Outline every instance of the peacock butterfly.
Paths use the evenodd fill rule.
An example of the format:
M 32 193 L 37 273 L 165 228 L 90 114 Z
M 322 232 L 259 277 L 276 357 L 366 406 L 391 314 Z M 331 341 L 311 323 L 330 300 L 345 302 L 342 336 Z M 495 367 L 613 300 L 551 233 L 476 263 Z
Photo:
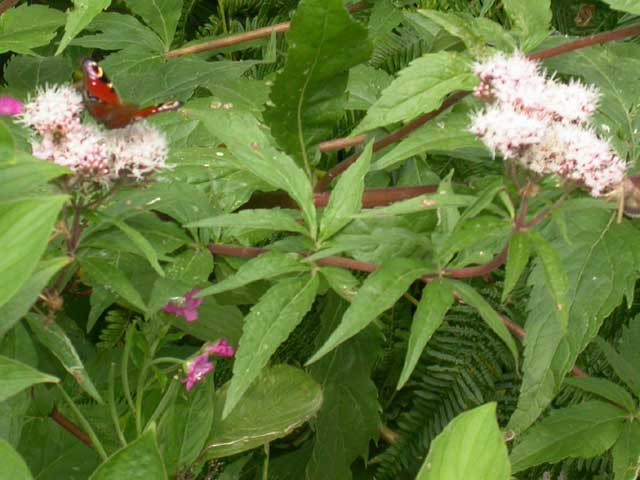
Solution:
M 103 124 L 110 129 L 120 128 L 125 126 L 137 119 L 145 118 L 155 114 L 178 109 L 182 103 L 178 101 L 166 102 L 158 105 L 142 108 L 135 104 L 123 102 L 104 73 L 102 68 L 94 61 L 90 59 L 86 59 L 81 62 L 84 78 L 84 99 L 86 107 L 95 120 Z

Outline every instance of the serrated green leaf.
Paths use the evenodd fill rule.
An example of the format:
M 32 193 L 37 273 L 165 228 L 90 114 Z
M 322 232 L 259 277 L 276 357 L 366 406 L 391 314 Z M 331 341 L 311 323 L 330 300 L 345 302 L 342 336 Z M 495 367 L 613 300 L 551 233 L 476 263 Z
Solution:
M 118 269 L 105 260 L 94 257 L 85 257 L 80 259 L 80 263 L 85 273 L 90 281 L 120 296 L 141 312 L 145 312 L 147 308 L 140 294 L 128 278 Z
M 608 362 L 611 366 L 618 377 L 625 382 L 625 383 L 636 396 L 640 398 L 640 372 L 637 371 L 631 363 L 626 360 L 623 356 L 618 353 L 606 342 L 601 338 L 597 336 L 596 342 L 604 354 Z
M 455 480 L 462 479 L 485 480 L 508 480 L 512 477 L 506 445 L 496 419 L 496 403 L 492 402 L 464 412 L 453 419 L 433 441 L 428 455 L 415 480 Z
M 636 480 L 637 476 L 640 471 L 640 423 L 633 421 L 625 423 L 621 434 L 612 449 L 613 463 L 613 472 L 615 476 L 614 480 Z
M 127 5 L 135 14 L 140 16 L 160 37 L 164 45 L 165 50 L 168 50 L 171 45 L 182 10 L 183 0 L 126 0 Z
M 514 474 L 541 463 L 555 463 L 568 457 L 588 458 L 602 454 L 612 446 L 622 432 L 626 415 L 624 411 L 610 404 L 599 401 L 588 401 L 580 404 L 557 410 L 552 411 L 550 415 L 532 427 L 524 433 L 521 440 L 511 452 L 511 461 Z
M 380 424 L 380 418 L 376 387 L 371 378 L 372 371 L 378 357 L 381 353 L 381 337 L 375 328 L 369 328 L 344 343 L 321 360 L 310 367 L 309 372 L 321 385 L 323 393 L 323 404 L 314 423 L 315 438 L 312 455 L 307 464 L 304 479 L 312 480 L 351 478 L 351 465 L 359 455 L 366 459 L 370 441 L 377 441 Z M 321 329 L 316 340 L 316 347 L 320 345 L 339 324 L 347 305 L 335 295 L 330 295 L 326 301 L 321 319 Z M 342 418 L 340 422 L 334 421 L 337 417 Z
M 59 55 L 68 45 L 97 15 L 110 6 L 112 0 L 73 0 L 74 8 L 66 13 L 66 19 L 65 32 L 56 51 L 55 55 Z
M 493 22 L 489 23 L 486 19 L 477 19 L 467 13 L 451 12 L 444 12 L 436 10 L 424 9 L 426 10 L 418 10 L 418 13 L 439 25 L 448 33 L 460 39 L 475 57 L 486 55 L 487 51 L 487 44 L 494 45 L 500 43 L 503 47 L 506 44 L 513 45 L 506 37 L 500 25 Z
M 349 270 L 336 267 L 322 267 L 319 271 L 327 281 L 332 289 L 341 297 L 350 303 L 357 292 L 360 282 Z
M 235 357 L 232 379 L 230 383 L 222 415 L 223 420 L 228 416 L 267 363 L 270 357 L 302 320 L 304 316 L 310 309 L 315 299 L 319 283 L 318 276 L 314 274 L 280 281 L 268 290 L 253 307 L 245 319 L 242 336 Z
M 592 393 L 623 407 L 629 412 L 633 414 L 636 410 L 636 405 L 631 395 L 622 387 L 605 378 L 589 377 L 573 377 L 565 379 L 565 384 L 578 388 L 587 392 Z
M 24 460 L 5 439 L 0 438 L 0 463 L 2 466 L 2 474 L 5 478 L 13 480 L 32 480 L 33 477 Z
M 411 284 L 417 279 L 428 272 L 428 268 L 418 261 L 411 259 L 397 258 L 383 264 L 366 279 L 347 310 L 339 326 L 316 353 L 307 361 L 307 365 L 315 362 L 342 343 L 350 338 L 365 328 L 379 315 L 393 306 L 400 296 L 405 293 Z
M 554 307 L 563 333 L 566 333 L 569 316 L 569 307 L 567 299 L 568 285 L 568 278 L 558 254 L 549 243 L 545 239 L 535 232 L 530 232 L 529 237 L 532 241 L 543 268 L 546 283 L 550 293 L 554 300 Z
M 622 357 L 631 365 L 634 370 L 640 370 L 640 351 L 637 347 L 640 343 L 640 315 L 637 315 L 630 321 L 628 326 L 623 327 L 622 332 L 622 337 L 618 349 Z
M 37 189 L 52 179 L 67 174 L 71 173 L 71 171 L 52 162 L 36 159 L 30 156 L 24 155 L 18 155 L 14 162 L 0 162 L 0 200 L 12 200 L 19 196 L 23 196 Z
M 253 210 L 242 210 L 236 213 L 226 214 L 204 219 L 185 225 L 187 227 L 231 227 L 251 229 L 281 231 L 286 231 L 304 234 L 308 233 L 306 229 L 300 224 L 296 220 L 299 216 L 294 212 L 289 210 L 271 209 L 257 209 Z
M 112 480 L 116 479 L 139 480 L 165 480 L 168 478 L 164 463 L 157 444 L 155 428 L 150 428 L 138 438 L 113 454 L 102 464 L 101 464 L 89 478 L 89 480 Z
M 71 43 L 71 45 L 89 48 L 97 48 L 105 50 L 117 50 L 131 48 L 142 48 L 151 52 L 161 52 L 163 49 L 163 44 L 159 37 L 151 30 L 143 25 L 134 16 L 111 12 L 106 12 L 96 16 L 86 29 L 86 31 L 101 32 L 76 38 Z
M 168 472 L 173 475 L 182 468 L 191 465 L 198 456 L 209 436 L 214 416 L 215 402 L 215 390 L 213 382 L 213 375 L 208 375 L 201 383 L 188 392 L 181 388 L 175 400 L 164 414 L 158 428 L 158 434 L 162 455 Z
M 412 62 L 407 68 L 403 69 L 389 87 L 384 90 L 380 99 L 369 109 L 365 118 L 355 130 L 354 134 L 360 133 L 397 122 L 404 122 L 409 121 L 423 113 L 437 109 L 449 93 L 458 90 L 470 90 L 479 82 L 471 70 L 471 64 L 469 59 L 461 54 L 450 52 L 427 53 Z
M 501 301 L 504 303 L 508 296 L 514 288 L 527 265 L 529 261 L 530 251 L 530 242 L 527 232 L 515 232 L 510 239 L 508 253 L 505 270 L 505 275 L 504 286 Z
M 461 195 L 448 192 L 450 193 L 437 193 L 420 195 L 410 199 L 398 201 L 389 206 L 363 210 L 360 214 L 354 215 L 354 218 L 377 218 L 408 214 L 430 210 L 436 210 L 440 208 L 470 206 L 477 198 L 469 195 Z
M 224 457 L 255 448 L 271 441 L 285 436 L 311 418 L 322 405 L 322 390 L 312 378 L 303 371 L 287 365 L 279 365 L 274 367 L 264 369 L 231 413 L 225 418 L 221 417 L 222 405 L 227 403 L 226 399 L 229 384 L 225 385 L 217 395 L 215 416 L 212 429 L 203 454 L 203 459 Z
M 24 4 L 17 7 L 11 8 L 2 14 L 0 18 L 0 53 L 11 51 L 24 54 L 33 54 L 32 49 L 48 44 L 54 37 L 58 28 L 64 23 L 64 14 L 58 10 L 41 5 L 30 5 Z
M 633 240 L 637 235 L 636 230 L 627 223 L 614 223 L 615 218 L 607 211 L 587 208 L 573 210 L 566 216 L 568 241 L 556 224 L 550 223 L 541 233 L 557 252 L 568 277 L 569 290 L 567 295 L 569 314 L 567 333 L 563 334 L 557 318 L 553 300 L 548 291 L 542 265 L 537 265 L 529 276 L 528 283 L 532 288 L 528 305 L 527 334 L 524 340 L 523 383 L 517 408 L 507 427 L 519 432 L 531 425 L 556 394 L 564 377 L 572 368 L 579 354 L 596 335 L 603 321 L 621 302 L 625 294 L 633 290 L 640 258 L 638 244 Z
M 204 341 L 213 343 L 222 338 L 226 338 L 233 345 L 237 344 L 242 334 L 243 320 L 243 314 L 238 307 L 231 305 L 222 305 L 218 303 L 212 298 L 205 298 L 203 302 L 198 309 L 198 320 L 193 322 L 188 322 L 183 318 L 170 315 L 165 316 L 172 325 L 182 331 L 194 337 Z
M 59 379 L 53 376 L 42 373 L 23 363 L 0 355 L 0 401 L 3 401 L 21 391 L 33 385 L 40 383 L 58 383 Z
M 372 170 L 379 170 L 392 167 L 403 161 L 421 153 L 446 154 L 456 156 L 463 151 L 475 151 L 482 152 L 484 148 L 481 142 L 472 134 L 468 131 L 469 123 L 469 113 L 465 111 L 457 111 L 445 116 L 439 117 L 437 121 L 429 122 L 412 132 L 392 148 L 372 165 Z
M 0 203 L 0 249 L 3 253 L 0 257 L 0 306 L 4 305 L 22 286 L 30 277 L 37 265 L 47 245 L 55 221 L 62 206 L 68 197 L 64 195 L 20 199 Z
M 528 0 L 503 0 L 504 9 L 515 27 L 522 35 L 521 49 L 527 53 L 537 46 L 548 36 L 552 17 L 551 4 L 551 0 L 539 0 L 533 3 Z
M 301 272 L 309 270 L 309 266 L 302 262 L 299 255 L 292 253 L 283 253 L 276 251 L 270 251 L 252 259 L 243 264 L 233 276 L 227 278 L 222 281 L 202 290 L 196 297 L 200 297 L 211 295 L 238 288 L 258 280 L 273 278 L 284 274 L 296 272 Z
M 73 344 L 63 329 L 56 323 L 52 323 L 45 325 L 46 320 L 42 317 L 31 313 L 25 317 L 31 329 L 38 341 L 48 348 L 51 352 L 61 363 L 65 369 L 74 379 L 83 390 L 99 403 L 103 403 L 101 396 L 93 384 L 85 367 Z
M 445 281 L 450 284 L 455 294 L 458 294 L 464 302 L 475 308 L 486 323 L 505 343 L 511 352 L 517 365 L 519 361 L 518 349 L 512 336 L 502 321 L 500 316 L 482 296 L 472 287 L 462 282 L 456 280 L 446 279 Z
M 435 279 L 424 287 L 420 301 L 413 317 L 404 365 L 397 385 L 396 390 L 402 388 L 409 378 L 415 367 L 426 345 L 433 334 L 441 324 L 447 312 L 453 304 L 454 299 L 452 293 L 451 286 L 440 279 Z
M 285 68 L 277 77 L 271 91 L 271 100 L 275 106 L 267 110 L 264 115 L 274 137 L 283 148 L 310 174 L 314 159 L 310 148 L 331 135 L 335 124 L 344 114 L 349 69 L 369 58 L 372 49 L 365 27 L 350 17 L 341 0 L 304 0 L 299 3 L 287 34 L 288 46 Z
M 11 297 L 7 303 L 0 307 L 0 339 L 12 328 L 15 323 L 27 313 L 51 278 L 56 272 L 69 263 L 71 259 L 67 257 L 59 257 L 40 262 L 27 282 L 23 284 L 16 294 Z
M 640 15 L 640 2 L 637 0 L 602 0 L 606 3 L 613 9 L 622 11 L 636 15 Z
M 364 178 L 369 168 L 371 159 L 373 142 L 370 142 L 366 147 L 356 162 L 347 169 L 340 177 L 331 193 L 328 204 L 323 213 L 320 224 L 320 241 L 328 239 L 352 221 L 352 215 L 357 214 L 360 210 L 362 206 L 362 196 L 364 189 Z
M 392 81 L 392 77 L 382 69 L 374 68 L 370 66 L 361 64 L 351 69 L 349 73 L 349 78 L 347 86 L 347 102 L 345 106 L 346 110 L 367 110 L 371 105 L 375 103 L 384 89 L 389 86 Z

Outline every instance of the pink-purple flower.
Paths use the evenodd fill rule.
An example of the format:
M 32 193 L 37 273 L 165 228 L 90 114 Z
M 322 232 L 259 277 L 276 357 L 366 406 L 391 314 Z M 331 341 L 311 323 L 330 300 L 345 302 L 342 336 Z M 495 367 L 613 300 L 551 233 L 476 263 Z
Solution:
M 18 100 L 12 97 L 8 96 L 0 96 L 0 116 L 13 116 L 17 115 L 21 113 L 23 109 L 23 104 Z
M 223 338 L 214 344 L 206 346 L 203 353 L 197 356 L 192 360 L 188 362 L 186 366 L 187 372 L 186 376 L 182 381 L 187 391 L 189 391 L 196 385 L 202 381 L 208 373 L 214 370 L 214 364 L 208 360 L 210 355 L 219 357 L 230 357 L 234 355 L 235 351 L 233 347 Z
M 165 306 L 163 307 L 163 311 L 177 316 L 182 316 L 188 322 L 192 322 L 198 319 L 198 308 L 204 300 L 201 298 L 193 298 L 200 290 L 199 288 L 195 288 L 186 293 L 184 297 L 174 299 Z

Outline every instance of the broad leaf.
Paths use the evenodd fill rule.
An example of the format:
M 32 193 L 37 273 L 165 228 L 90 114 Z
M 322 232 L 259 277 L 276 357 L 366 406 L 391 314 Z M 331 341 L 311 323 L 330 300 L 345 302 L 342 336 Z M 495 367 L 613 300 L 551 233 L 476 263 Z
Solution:
M 33 91 L 39 86 L 43 86 L 47 84 L 61 84 L 70 80 L 73 69 L 70 58 L 60 57 L 35 57 L 27 55 L 15 55 L 5 64 L 4 77 L 7 85 L 14 94 L 20 95 L 24 96 Z M 53 167 L 63 168 L 51 162 L 42 161 L 42 163 L 46 163 Z
M 28 314 L 26 318 L 32 331 L 39 342 L 49 349 L 52 354 L 59 360 L 65 369 L 73 378 L 83 390 L 99 403 L 103 403 L 103 401 L 87 372 L 84 365 L 73 344 L 63 329 L 56 323 L 45 325 L 45 319 L 35 314 Z
M 629 413 L 633 414 L 636 410 L 636 405 L 631 395 L 622 387 L 607 379 L 594 377 L 573 377 L 565 380 L 566 384 L 594 394 L 612 402 L 613 403 L 625 408 Z
M 187 322 L 184 318 L 166 314 L 166 317 L 173 326 L 190 335 L 201 340 L 214 343 L 221 338 L 226 338 L 233 345 L 237 344 L 242 334 L 243 319 L 243 315 L 238 307 L 231 305 L 222 305 L 218 303 L 212 298 L 205 298 L 198 310 L 198 320 L 193 322 Z
M 512 468 L 514 473 L 525 470 L 530 467 L 544 463 L 555 463 L 568 457 L 589 458 L 603 453 L 610 448 L 622 433 L 626 415 L 624 411 L 610 404 L 599 401 L 589 401 L 583 403 L 555 411 L 527 431 L 511 453 Z
M 65 32 L 56 51 L 56 55 L 59 55 L 68 45 L 97 15 L 110 6 L 112 0 L 73 0 L 74 6 L 72 10 L 67 12 Z
M 29 156 L 22 155 L 17 158 L 15 162 L 0 162 L 0 200 L 11 200 L 35 190 L 54 178 L 71 173 L 71 171 L 52 162 L 35 159 Z
M 340 177 L 335 187 L 331 193 L 327 207 L 324 211 L 320 224 L 320 241 L 325 240 L 331 237 L 345 226 L 352 220 L 351 216 L 358 213 L 362 206 L 362 194 L 364 190 L 364 178 L 369 168 L 372 152 L 372 142 L 370 142 L 355 163 L 348 168 Z
M 2 465 L 2 474 L 5 478 L 13 480 L 32 480 L 33 477 L 24 460 L 5 439 L 0 438 L 0 465 Z
M 636 15 L 640 15 L 640 2 L 637 0 L 602 0 L 606 3 L 613 9 L 622 11 L 630 13 Z
M 538 0 L 534 2 L 527 0 L 503 0 L 504 9 L 511 20 L 514 26 L 522 35 L 522 44 L 521 48 L 524 52 L 528 52 L 540 44 L 548 35 L 552 18 L 551 5 L 551 0 Z
M 133 47 L 146 49 L 150 52 L 160 52 L 163 48 L 163 44 L 157 35 L 143 25 L 134 16 L 111 12 L 99 14 L 86 29 L 91 31 L 100 32 L 91 35 L 87 35 L 74 39 L 70 44 L 90 48 L 98 48 L 106 50 L 119 50 Z
M 359 455 L 366 459 L 370 441 L 377 441 L 380 423 L 380 418 L 376 387 L 370 377 L 380 350 L 380 337 L 375 328 L 369 328 L 344 343 L 309 368 L 310 373 L 322 387 L 323 395 L 323 404 L 313 425 L 315 432 L 315 439 L 311 457 L 306 467 L 306 480 L 316 480 L 351 478 L 351 464 Z M 316 347 L 332 332 L 339 323 L 347 304 L 334 295 L 328 298 L 321 317 L 322 325 L 317 340 Z M 336 423 L 336 417 L 342 420 Z
M 56 34 L 57 29 L 64 23 L 64 14 L 58 10 L 41 5 L 30 5 L 24 4 L 17 7 L 11 8 L 0 16 L 0 53 L 11 51 L 24 54 L 33 54 L 32 49 L 49 44 Z
M 156 32 L 163 42 L 165 50 L 169 49 L 175 33 L 178 21 L 181 15 L 183 2 L 182 0 L 127 0 L 127 4 L 132 11 L 139 16 Z
M 397 385 L 397 389 L 402 388 L 412 373 L 426 345 L 433 334 L 441 324 L 445 315 L 453 303 L 454 299 L 452 293 L 451 286 L 440 279 L 435 279 L 424 287 L 421 298 L 412 321 L 408 345 L 404 365 Z
M 68 199 L 65 195 L 21 199 L 0 203 L 0 245 L 3 253 L 0 257 L 0 306 L 6 303 L 20 288 L 29 278 L 39 261 L 47 245 L 54 223 L 63 204 Z
M 506 264 L 504 286 L 501 301 L 504 302 L 515 286 L 529 261 L 530 251 L 530 243 L 529 238 L 526 232 L 515 232 L 512 236 L 509 242 L 508 253 Z
M 435 439 L 432 443 L 429 453 L 415 480 L 459 480 L 463 479 L 484 480 L 509 480 L 511 476 L 511 469 L 506 446 L 496 419 L 496 403 L 489 403 L 465 412 L 453 419 Z
M 350 338 L 365 328 L 379 315 L 393 306 L 398 299 L 406 292 L 412 283 L 426 273 L 429 270 L 418 261 L 400 258 L 384 264 L 366 279 L 347 310 L 339 326 L 326 341 L 307 362 L 307 365 L 315 362 L 342 343 Z
M 165 480 L 168 478 L 160 452 L 157 444 L 155 428 L 150 428 L 143 435 L 112 455 L 101 465 L 96 470 L 89 478 L 89 480 L 110 480 L 124 478 L 128 480 Z
M 20 362 L 0 355 L 0 401 L 3 401 L 21 391 L 33 385 L 40 383 L 56 383 L 60 380 L 53 376 L 45 374 L 36 370 L 31 367 Z
M 252 259 L 241 265 L 237 272 L 233 275 L 199 292 L 198 297 L 216 294 L 241 287 L 248 284 L 259 280 L 272 278 L 289 273 L 298 272 L 303 272 L 309 270 L 309 266 L 302 262 L 300 255 L 293 253 L 283 253 L 276 251 L 270 251 Z
M 316 273 L 280 281 L 270 288 L 253 307 L 245 319 L 243 333 L 235 357 L 232 379 L 229 386 L 223 412 L 221 418 L 226 418 L 261 371 L 266 365 L 270 357 L 302 320 L 304 316 L 310 309 L 316 297 L 319 282 Z
M 376 218 L 408 214 L 430 210 L 435 210 L 446 207 L 460 207 L 472 205 L 476 198 L 475 196 L 454 194 L 450 192 L 444 193 L 425 194 L 405 200 L 398 201 L 389 206 L 363 210 L 360 214 L 353 216 L 357 218 Z
M 402 70 L 396 80 L 384 90 L 380 99 L 369 109 L 365 118 L 353 133 L 360 133 L 398 122 L 407 122 L 423 113 L 439 108 L 446 96 L 456 90 L 470 90 L 479 82 L 471 70 L 470 60 L 461 54 L 450 52 L 427 53 L 415 60 L 406 68 Z
M 635 480 L 640 472 L 640 424 L 636 421 L 631 421 L 625 423 L 621 434 L 612 449 L 613 463 L 613 472 L 615 476 L 615 480 Z
M 271 91 L 271 101 L 276 105 L 265 113 L 265 119 L 270 125 L 273 136 L 278 142 L 310 175 L 312 165 L 316 163 L 311 148 L 331 135 L 335 124 L 344 114 L 349 69 L 367 60 L 373 47 L 367 38 L 367 31 L 361 24 L 350 17 L 341 0 L 304 0 L 299 3 L 287 34 L 288 47 L 285 67 L 275 81 Z
M 541 233 L 558 253 L 568 278 L 567 307 L 569 311 L 569 321 L 567 333 L 563 334 L 545 279 L 542 265 L 538 263 L 529 277 L 528 282 L 532 289 L 528 305 L 527 334 L 524 341 L 523 381 L 518 406 L 507 427 L 520 432 L 531 425 L 556 394 L 564 377 L 572 368 L 579 354 L 596 335 L 603 321 L 620 302 L 625 294 L 631 299 L 640 257 L 639 245 L 634 240 L 637 236 L 637 230 L 626 223 L 617 224 L 609 212 L 589 208 L 572 210 L 566 217 L 566 229 L 560 228 L 553 222 Z
M 360 285 L 359 281 L 349 270 L 337 267 L 321 267 L 320 272 L 326 280 L 331 288 L 340 296 L 349 302 L 351 302 L 356 294 Z
M 204 451 L 204 458 L 215 458 L 224 457 L 252 449 L 287 435 L 315 415 L 322 403 L 322 390 L 316 382 L 301 370 L 284 364 L 270 368 L 264 369 L 231 413 L 226 418 L 222 418 L 222 405 L 226 405 L 226 397 L 228 390 L 228 384 L 224 386 L 217 395 L 215 416 L 211 432 Z
M 247 229 L 283 231 L 287 231 L 296 233 L 307 234 L 307 230 L 295 220 L 299 217 L 296 213 L 288 210 L 272 209 L 256 209 L 254 210 L 243 210 L 236 213 L 226 214 L 196 221 L 186 225 L 186 227 L 231 227 Z
M 122 271 L 117 268 L 106 261 L 95 257 L 85 257 L 80 260 L 83 270 L 91 282 L 101 286 L 108 291 L 112 292 L 120 296 L 140 311 L 145 312 L 147 308 L 140 294 L 135 287 Z
M 629 362 L 621 355 L 614 350 L 611 346 L 601 338 L 597 336 L 596 342 L 604 354 L 608 362 L 611 366 L 618 377 L 625 382 L 625 383 L 636 396 L 640 398 L 640 372 Z

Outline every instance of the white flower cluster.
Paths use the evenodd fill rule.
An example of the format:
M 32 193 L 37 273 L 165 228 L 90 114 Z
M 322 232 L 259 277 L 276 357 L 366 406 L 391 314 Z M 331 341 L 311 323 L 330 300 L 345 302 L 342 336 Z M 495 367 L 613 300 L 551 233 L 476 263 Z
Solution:
M 595 88 L 576 81 L 565 84 L 546 78 L 537 63 L 517 52 L 511 56 L 499 54 L 484 62 L 474 64 L 474 70 L 481 82 L 474 92 L 477 97 L 488 102 L 488 106 L 473 116 L 470 131 L 480 138 L 493 153 L 498 153 L 505 159 L 514 159 L 526 167 L 540 174 L 552 173 L 584 185 L 593 196 L 599 196 L 612 190 L 622 182 L 626 167 L 624 161 L 617 156 L 607 141 L 601 139 L 587 124 L 596 109 L 599 95 Z
M 81 115 L 84 108 L 82 97 L 72 86 L 63 85 L 46 87 L 37 91 L 35 97 L 25 104 L 20 119 L 21 123 L 31 128 L 37 133 L 31 140 L 33 156 L 50 161 L 73 170 L 82 181 L 109 184 L 120 178 L 132 178 L 139 181 L 147 175 L 165 168 L 168 151 L 166 139 L 162 133 L 144 121 L 137 121 L 123 128 L 110 130 L 81 122 Z

